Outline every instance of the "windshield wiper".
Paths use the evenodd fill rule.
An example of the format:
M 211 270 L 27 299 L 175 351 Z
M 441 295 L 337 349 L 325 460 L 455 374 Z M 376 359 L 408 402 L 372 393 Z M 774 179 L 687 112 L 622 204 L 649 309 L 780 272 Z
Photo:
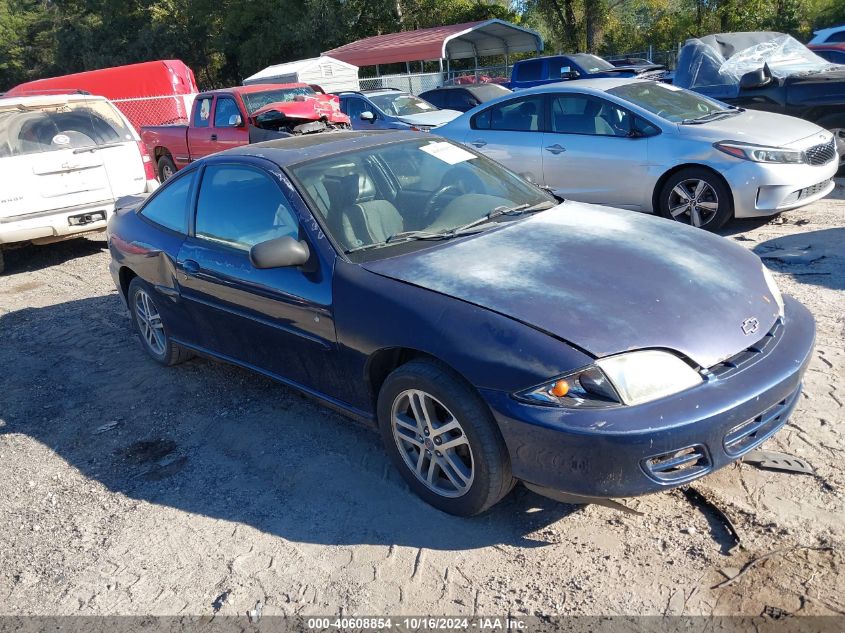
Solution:
M 94 152 L 99 150 L 104 149 L 120 146 L 123 142 L 115 142 L 111 143 L 103 144 L 98 145 L 85 147 L 77 148 L 73 150 L 73 154 L 79 154 L 89 152 Z
M 535 205 L 523 204 L 512 207 L 500 206 L 495 208 L 484 216 L 462 226 L 438 232 L 420 230 L 399 232 L 391 235 L 382 241 L 364 245 L 345 250 L 346 254 L 368 250 L 385 246 L 394 243 L 416 240 L 433 240 L 448 239 L 461 236 L 469 235 L 480 232 L 474 228 L 487 223 L 498 217 L 506 215 L 518 215 L 524 213 L 545 210 L 557 205 L 551 201 L 544 201 Z
M 732 116 L 744 112 L 744 109 L 731 107 L 730 109 L 714 111 L 696 118 L 690 119 L 685 119 L 681 121 L 681 124 L 700 124 L 712 121 L 725 116 Z

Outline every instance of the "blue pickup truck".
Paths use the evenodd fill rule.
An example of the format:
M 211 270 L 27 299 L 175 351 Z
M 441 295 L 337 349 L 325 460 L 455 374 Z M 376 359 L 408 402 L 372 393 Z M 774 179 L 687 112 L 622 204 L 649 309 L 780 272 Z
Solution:
M 509 88 L 515 90 L 527 88 L 544 84 L 582 78 L 621 77 L 640 77 L 658 80 L 662 79 L 666 72 L 665 67 L 657 64 L 642 64 L 618 67 L 595 55 L 582 53 L 567 55 L 561 55 L 529 59 L 516 62 L 513 67 Z

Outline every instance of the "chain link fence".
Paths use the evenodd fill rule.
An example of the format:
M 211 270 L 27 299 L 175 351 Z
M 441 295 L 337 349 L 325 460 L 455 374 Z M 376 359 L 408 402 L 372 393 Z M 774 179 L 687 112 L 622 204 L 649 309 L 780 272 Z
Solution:
M 154 125 L 187 124 L 195 95 L 169 95 L 120 99 L 111 100 L 115 105 L 127 118 L 138 131 L 143 126 Z
M 457 70 L 446 72 L 400 74 L 361 78 L 360 83 L 361 90 L 368 90 L 390 88 L 394 88 L 414 94 L 418 94 L 445 85 L 486 82 L 495 82 L 500 83 L 509 79 L 511 66 L 502 65 L 483 67 L 466 70 Z
M 668 69 L 674 69 L 677 63 L 678 49 L 660 50 L 648 49 L 650 50 L 631 52 L 621 54 L 604 56 L 609 61 L 614 61 L 632 59 L 644 59 L 649 60 L 654 63 L 663 65 Z

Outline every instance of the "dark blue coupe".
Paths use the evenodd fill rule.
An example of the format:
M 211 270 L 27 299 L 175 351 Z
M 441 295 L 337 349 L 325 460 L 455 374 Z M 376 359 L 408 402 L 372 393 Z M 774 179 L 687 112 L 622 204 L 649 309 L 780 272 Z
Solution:
M 631 212 L 561 201 L 487 158 L 451 142 L 408 132 L 340 132 L 291 138 L 234 149 L 191 164 L 146 199 L 125 200 L 108 224 L 112 273 L 146 351 L 158 362 L 169 366 L 198 353 L 247 367 L 301 390 L 345 414 L 378 424 L 387 450 L 412 489 L 435 507 L 462 516 L 482 512 L 506 495 L 518 479 L 540 493 L 571 502 L 643 494 L 684 484 L 734 461 L 782 428 L 796 403 L 814 340 L 814 322 L 805 307 L 781 293 L 756 256 L 730 241 L 693 228 Z

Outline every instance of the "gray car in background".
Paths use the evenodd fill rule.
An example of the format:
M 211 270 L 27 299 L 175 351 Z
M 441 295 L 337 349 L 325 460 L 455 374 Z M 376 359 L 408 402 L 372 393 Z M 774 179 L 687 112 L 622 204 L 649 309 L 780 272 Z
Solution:
M 441 109 L 423 99 L 406 92 L 391 88 L 343 92 L 337 93 L 340 98 L 342 112 L 350 117 L 352 127 L 356 130 L 373 130 L 402 129 L 420 131 L 428 131 L 432 128 L 449 122 L 462 113 L 456 110 Z
M 833 178 L 839 163 L 832 133 L 808 121 L 768 112 L 744 110 L 670 85 L 644 80 L 607 78 L 544 85 L 481 105 L 434 131 L 438 135 L 470 145 L 512 169 L 570 199 L 649 212 L 714 231 L 730 219 L 767 216 L 808 204 L 828 194 L 834 188 Z

